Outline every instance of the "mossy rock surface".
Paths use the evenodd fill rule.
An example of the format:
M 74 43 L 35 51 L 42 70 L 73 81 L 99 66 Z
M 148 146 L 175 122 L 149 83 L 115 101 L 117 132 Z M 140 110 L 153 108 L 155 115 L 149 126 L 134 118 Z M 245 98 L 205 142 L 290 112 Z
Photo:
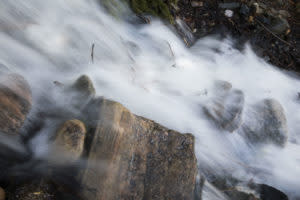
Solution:
M 170 8 L 171 4 L 177 5 L 177 0 L 166 0 L 168 1 L 160 0 L 126 0 L 129 4 L 131 8 L 135 13 L 140 14 L 149 14 L 155 16 L 157 16 L 168 21 L 173 24 L 174 23 L 174 19 L 172 15 L 171 16 Z

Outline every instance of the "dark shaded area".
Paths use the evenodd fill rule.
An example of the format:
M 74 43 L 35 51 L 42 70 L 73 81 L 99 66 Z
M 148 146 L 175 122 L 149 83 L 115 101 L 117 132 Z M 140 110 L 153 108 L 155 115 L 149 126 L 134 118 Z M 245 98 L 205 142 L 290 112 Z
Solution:
M 261 195 L 262 200 L 288 200 L 288 197 L 282 192 L 278 190 L 277 189 L 267 185 L 263 184 L 262 184 L 260 189 Z
M 200 38 L 209 34 L 220 33 L 224 36 L 231 36 L 237 40 L 238 44 L 242 45 L 249 41 L 257 54 L 272 64 L 284 69 L 300 72 L 299 39 L 299 0 L 279 0 L 273 1 L 261 0 L 255 1 L 233 0 L 217 0 L 207 1 L 179 0 L 178 5 L 179 9 L 176 13 L 191 29 L 196 38 Z M 225 12 L 232 14 L 232 17 L 225 16 Z

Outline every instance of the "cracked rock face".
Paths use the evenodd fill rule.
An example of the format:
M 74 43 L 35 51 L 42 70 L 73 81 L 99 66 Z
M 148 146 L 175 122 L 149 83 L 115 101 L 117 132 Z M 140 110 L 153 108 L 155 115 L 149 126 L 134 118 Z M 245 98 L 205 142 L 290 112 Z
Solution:
M 87 167 L 82 174 L 81 182 L 84 188 L 84 198 L 89 199 L 101 200 L 108 199 L 166 199 L 192 199 L 194 190 L 197 172 L 197 165 L 194 150 L 194 137 L 189 134 L 181 134 L 163 127 L 152 121 L 132 114 L 124 107 L 120 104 L 115 102 L 103 99 L 97 99 L 90 104 L 93 109 L 85 111 L 96 121 L 91 121 L 90 127 L 94 127 L 94 132 L 89 131 L 88 141 L 90 148 L 87 153 L 88 162 Z
M 0 77 L 0 119 L 1 123 L 0 124 L 0 131 L 7 133 L 13 133 L 13 134 L 17 133 L 20 128 L 24 122 L 25 119 L 31 107 L 32 99 L 30 87 L 28 83 L 22 76 L 15 74 L 7 74 L 9 75 L 4 75 Z

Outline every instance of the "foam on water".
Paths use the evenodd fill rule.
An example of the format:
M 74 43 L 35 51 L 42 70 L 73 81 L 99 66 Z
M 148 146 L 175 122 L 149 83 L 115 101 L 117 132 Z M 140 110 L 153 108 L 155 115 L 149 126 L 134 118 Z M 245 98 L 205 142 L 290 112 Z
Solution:
M 242 51 L 233 48 L 231 39 L 220 40 L 215 37 L 209 37 L 201 39 L 190 49 L 174 34 L 171 28 L 156 20 L 152 21 L 151 25 L 133 25 L 109 16 L 92 0 L 53 0 L 49 1 L 33 0 L 1 0 L 0 5 L 0 64 L 7 66 L 11 71 L 20 73 L 29 81 L 33 91 L 34 99 L 45 94 L 54 80 L 66 83 L 74 81 L 81 74 L 88 74 L 95 84 L 97 94 L 120 102 L 127 107 L 134 113 L 154 120 L 169 128 L 184 132 L 193 133 L 196 137 L 196 150 L 198 162 L 208 167 L 215 173 L 222 173 L 226 171 L 240 178 L 270 184 L 288 193 L 290 197 L 300 194 L 299 188 L 300 184 L 300 115 L 299 110 L 300 104 L 296 97 L 300 87 L 300 82 L 298 76 L 292 77 L 265 62 L 256 56 L 249 45 Z M 230 133 L 216 129 L 202 112 L 202 106 L 208 104 L 214 80 L 224 80 L 232 83 L 233 87 L 242 90 L 245 95 L 245 103 L 243 118 L 247 119 L 247 112 L 256 102 L 265 98 L 275 98 L 281 103 L 285 110 L 288 123 L 289 135 L 288 145 L 283 149 L 268 145 L 258 149 L 248 144 L 237 132 Z M 91 44 L 95 44 L 94 63 L 90 59 Z M 35 147 L 36 152 L 40 148 L 44 152 L 43 142 L 36 142 Z M 252 174 L 250 168 L 256 169 Z

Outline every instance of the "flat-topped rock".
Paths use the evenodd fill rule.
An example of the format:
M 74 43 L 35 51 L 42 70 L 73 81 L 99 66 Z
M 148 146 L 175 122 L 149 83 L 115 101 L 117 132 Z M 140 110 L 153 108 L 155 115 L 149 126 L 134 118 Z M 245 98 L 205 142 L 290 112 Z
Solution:
M 94 132 L 89 132 L 89 139 L 87 156 L 88 162 L 87 167 L 82 176 L 82 184 L 84 188 L 84 197 L 88 199 L 101 200 L 108 199 L 112 200 L 116 199 L 134 199 L 138 200 L 157 199 L 192 199 L 194 191 L 197 171 L 197 164 L 194 152 L 194 137 L 190 134 L 182 134 L 168 129 L 150 120 L 137 116 L 132 113 L 119 103 L 100 98 L 91 103 L 91 109 L 86 111 L 92 119 L 98 119 L 91 122 L 90 126 L 94 126 Z

